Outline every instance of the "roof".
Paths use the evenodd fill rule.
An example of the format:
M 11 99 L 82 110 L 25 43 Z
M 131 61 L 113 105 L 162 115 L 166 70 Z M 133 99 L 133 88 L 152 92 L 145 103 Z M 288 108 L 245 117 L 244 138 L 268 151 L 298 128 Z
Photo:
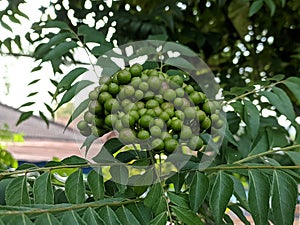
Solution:
M 64 132 L 65 126 L 50 120 L 48 128 L 44 120 L 39 117 L 34 115 L 17 126 L 16 127 L 16 123 L 22 113 L 22 111 L 0 103 L 0 129 L 5 124 L 9 125 L 9 130 L 15 133 L 23 133 L 25 140 L 31 139 L 40 140 L 46 140 L 74 142 L 75 136 L 74 130 L 68 127 Z M 78 138 L 78 134 L 76 137 Z

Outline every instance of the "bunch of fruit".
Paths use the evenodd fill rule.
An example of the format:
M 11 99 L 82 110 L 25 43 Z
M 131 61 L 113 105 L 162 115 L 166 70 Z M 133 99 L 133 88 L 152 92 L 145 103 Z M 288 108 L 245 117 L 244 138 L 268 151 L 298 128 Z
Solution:
M 84 120 L 80 121 L 77 126 L 83 136 L 93 135 L 97 137 L 113 130 L 118 132 L 118 136 L 121 142 L 125 144 L 138 144 L 143 148 L 151 150 L 155 153 L 162 153 L 169 154 L 175 151 L 179 147 L 184 145 L 189 147 L 192 150 L 200 150 L 203 145 L 203 141 L 199 135 L 211 128 L 212 120 L 219 121 L 218 115 L 215 114 L 211 115 L 211 108 L 215 108 L 213 104 L 208 101 L 204 93 L 195 89 L 192 85 L 185 82 L 183 75 L 170 75 L 154 69 L 143 69 L 142 65 L 135 64 L 130 67 L 119 71 L 111 77 L 101 77 L 99 81 L 99 85 L 89 93 L 89 97 L 90 101 L 88 110 L 84 114 Z

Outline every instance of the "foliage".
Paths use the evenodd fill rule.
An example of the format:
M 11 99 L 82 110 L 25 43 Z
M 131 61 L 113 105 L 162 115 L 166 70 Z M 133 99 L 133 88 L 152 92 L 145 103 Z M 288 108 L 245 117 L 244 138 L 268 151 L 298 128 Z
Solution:
M 82 47 L 87 51 L 91 58 L 100 56 L 116 44 L 123 44 L 131 41 L 147 39 L 160 39 L 179 42 L 189 47 L 199 54 L 219 78 L 225 98 L 223 105 L 226 110 L 227 127 L 220 151 L 210 166 L 202 170 L 198 170 L 200 160 L 203 156 L 200 152 L 189 160 L 181 169 L 165 180 L 156 180 L 160 170 L 155 170 L 148 174 L 124 177 L 128 182 L 134 179 L 145 179 L 145 175 L 157 182 L 153 185 L 137 186 L 115 183 L 113 178 L 106 179 L 97 172 L 110 164 L 93 165 L 93 169 L 86 177 L 80 169 L 91 166 L 85 159 L 72 157 L 59 162 L 49 162 L 43 169 L 32 165 L 22 165 L 14 172 L 0 172 L 0 195 L 0 224 L 164 224 L 168 221 L 177 224 L 234 224 L 226 212 L 228 208 L 242 220 L 244 224 L 251 224 L 243 212 L 250 212 L 256 224 L 292 224 L 298 195 L 297 186 L 299 184 L 300 144 L 299 105 L 300 100 L 299 57 L 299 36 L 295 35 L 299 29 L 299 16 L 300 4 L 295 0 L 286 2 L 269 0 L 241 1 L 237 0 L 225 1 L 157 1 L 113 1 L 110 7 L 102 1 L 69 1 L 68 7 L 64 6 L 61 0 L 51 4 L 56 14 L 56 18 L 36 22 L 26 37 L 31 44 L 38 44 L 32 56 L 39 63 L 32 71 L 39 70 L 46 62 L 50 62 L 54 73 L 63 73 L 61 68 L 63 64 L 78 63 L 73 54 L 76 48 Z M 69 102 L 83 89 L 92 84 L 85 80 L 77 81 L 87 69 L 81 65 L 65 74 L 60 82 L 52 81 L 56 88 L 56 92 L 50 93 L 60 106 Z M 111 152 L 111 156 L 127 163 L 117 139 L 113 139 L 104 146 Z M 75 111 L 69 122 L 80 115 L 87 107 L 88 101 L 83 101 Z M 93 26 L 87 26 L 86 15 L 94 15 L 95 22 Z M 110 171 L 117 181 L 121 173 L 126 175 L 126 167 L 121 167 L 119 175 Z M 109 27 L 114 27 L 115 31 L 111 38 L 107 38 Z M 63 177 L 63 170 L 73 168 L 71 175 Z M 47 104 L 46 108 L 52 115 L 56 109 Z M 26 119 L 33 112 L 25 112 L 21 118 Z M 74 13 L 73 20 L 67 15 L 72 8 Z M 134 155 L 129 164 L 139 161 Z M 37 34 L 38 38 L 32 39 L 30 34 Z M 39 82 L 38 78 L 29 85 L 34 85 Z M 46 8 L 41 8 L 42 13 L 47 14 Z M 83 145 L 90 145 L 88 139 Z M 100 64 L 108 63 L 103 60 Z

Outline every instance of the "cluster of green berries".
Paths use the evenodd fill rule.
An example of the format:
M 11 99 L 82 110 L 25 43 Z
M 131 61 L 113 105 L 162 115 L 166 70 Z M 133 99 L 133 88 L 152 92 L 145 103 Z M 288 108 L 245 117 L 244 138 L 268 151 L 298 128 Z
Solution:
M 219 126 L 224 125 L 217 114 L 211 114 L 216 107 L 216 103 L 209 102 L 204 93 L 200 91 L 196 91 L 192 85 L 185 83 L 182 75 L 170 75 L 154 69 L 143 69 L 142 65 L 136 63 L 130 67 L 119 71 L 110 77 L 101 77 L 99 81 L 99 85 L 89 93 L 89 97 L 90 101 L 88 109 L 84 114 L 84 119 L 77 124 L 78 128 L 83 136 L 93 135 L 99 137 L 108 132 L 113 130 L 118 132 L 119 140 L 125 144 L 139 144 L 143 148 L 154 151 L 154 153 L 162 153 L 169 154 L 175 151 L 179 147 L 184 145 L 188 146 L 191 150 L 200 150 L 203 145 L 203 141 L 199 134 L 209 130 L 214 122 Z

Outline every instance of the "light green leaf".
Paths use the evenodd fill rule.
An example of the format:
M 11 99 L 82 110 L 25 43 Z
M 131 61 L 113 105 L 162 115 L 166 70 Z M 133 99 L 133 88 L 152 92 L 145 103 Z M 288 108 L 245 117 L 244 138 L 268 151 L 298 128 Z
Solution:
M 88 80 L 82 80 L 77 82 L 68 89 L 64 94 L 56 109 L 54 110 L 56 110 L 63 105 L 68 102 L 77 94 L 82 90 L 88 86 L 92 84 L 93 84 L 93 82 Z
M 49 172 L 45 172 L 45 173 L 38 177 L 35 181 L 33 187 L 34 203 L 37 204 L 54 204 L 54 195 L 53 188 L 51 182 L 51 175 Z
M 67 197 L 69 202 L 73 204 L 77 204 L 84 203 L 85 199 L 85 188 L 83 178 L 82 170 L 80 169 L 78 169 L 78 170 L 70 175 L 67 179 L 65 184 L 66 194 Z
M 54 48 L 47 53 L 43 58 L 43 61 L 51 60 L 53 59 L 57 59 L 59 58 L 68 52 L 72 49 L 79 46 L 78 45 L 76 42 L 72 41 L 67 41 L 69 42 L 63 42 L 59 44 Z
M 188 195 L 178 194 L 171 192 L 167 192 L 168 198 L 170 199 L 171 203 L 172 203 L 183 208 L 190 209 L 188 201 Z
M 7 221 L 6 225 L 33 225 L 33 221 L 32 223 L 31 221 L 26 215 L 22 214 L 21 215 L 7 216 L 10 218 L 8 222 Z
M 243 100 L 244 104 L 244 122 L 247 124 L 246 129 L 253 139 L 257 136 L 260 124 L 260 114 L 258 110 L 255 105 L 251 102 L 247 100 Z
M 128 208 L 137 219 L 141 225 L 148 225 L 150 220 L 151 220 L 152 216 L 152 214 L 151 209 L 147 208 L 143 203 L 135 203 L 127 205 L 126 204 L 126 208 Z
M 87 178 L 88 184 L 92 192 L 94 200 L 100 200 L 104 198 L 104 187 L 103 176 L 94 170 L 91 170 L 89 173 Z
M 296 77 L 290 77 L 288 78 L 283 82 L 289 89 L 293 94 L 296 99 L 297 99 L 298 103 L 300 103 L 300 78 Z
M 160 183 L 155 183 L 157 184 L 153 184 L 151 188 L 144 201 L 145 206 L 149 207 L 150 208 L 157 207 L 158 200 L 162 197 L 163 193 L 162 187 Z
M 129 173 L 127 167 L 123 165 L 115 165 L 111 166 L 110 170 L 109 170 L 113 180 L 117 183 L 122 185 L 126 185 L 128 181 Z
M 263 5 L 263 0 L 257 0 L 253 2 L 250 7 L 249 12 L 249 17 L 253 16 L 255 14 L 260 10 Z
M 162 213 L 158 215 L 149 222 L 149 225 L 166 225 L 167 221 L 167 214 L 166 212 L 162 212 Z
M 105 225 L 104 221 L 103 221 L 94 209 L 90 208 L 88 208 L 85 212 L 83 216 L 83 220 L 89 225 Z
M 260 172 L 256 170 L 250 170 L 248 171 L 249 179 L 249 188 L 248 201 L 252 216 L 256 225 L 264 225 L 268 224 L 269 201 L 270 190 L 270 186 L 268 178 L 263 174 Z
M 185 224 L 188 225 L 201 225 L 204 223 L 201 220 L 193 211 L 179 207 L 175 206 L 172 206 L 171 208 L 175 214 L 178 219 L 179 220 Z
M 38 219 L 36 219 L 34 224 L 37 225 L 59 225 L 61 224 L 57 218 L 51 214 L 47 213 L 43 214 L 41 214 L 41 215 L 36 218 Z
M 275 12 L 276 8 L 276 6 L 273 0 L 264 0 L 264 1 L 268 7 L 269 7 L 271 16 L 273 16 Z
M 28 119 L 33 115 L 33 111 L 29 111 L 27 112 L 23 112 L 20 116 L 16 124 L 17 125 L 18 125 L 22 122 Z
M 209 179 L 202 173 L 198 171 L 194 173 L 193 179 L 190 185 L 189 196 L 189 201 L 191 209 L 196 213 L 199 209 L 201 205 L 203 202 L 204 201 L 209 189 Z
M 287 95 L 282 89 L 275 87 L 274 88 L 273 86 L 272 91 L 273 92 L 265 91 L 260 92 L 261 95 L 266 97 L 270 102 L 270 103 L 276 107 L 278 111 L 287 117 L 290 121 L 294 121 L 295 117 L 294 109 L 289 97 Z
M 62 225 L 89 225 L 76 213 L 78 212 L 72 211 L 67 211 L 64 215 L 61 222 Z
M 294 218 L 294 214 L 297 201 L 298 193 L 297 184 L 293 178 L 284 172 L 279 170 L 275 170 L 273 171 L 272 194 L 272 198 L 271 202 L 274 219 L 273 221 L 275 225 L 286 225 L 293 224 Z
M 231 178 L 225 173 L 220 171 L 217 176 L 214 182 L 214 184 L 212 188 L 209 201 L 213 216 L 214 216 L 216 224 L 222 224 L 222 220 L 228 203 L 233 193 L 233 182 Z
M 72 83 L 76 80 L 79 76 L 87 71 L 87 69 L 82 67 L 79 67 L 72 70 L 64 76 L 60 82 L 58 83 L 57 88 L 60 92 L 60 89 L 66 90 L 70 88 Z
M 19 176 L 12 180 L 6 188 L 5 195 L 5 200 L 7 205 L 14 206 L 18 206 L 26 204 L 30 204 L 30 200 L 28 191 L 27 182 L 27 177 L 25 176 Z
M 124 206 L 119 207 L 116 211 L 116 214 L 118 217 L 122 225 L 140 225 L 139 221 L 136 218 L 131 212 L 131 211 Z
M 105 223 L 105 225 L 122 225 L 114 211 L 109 207 L 107 206 L 102 207 L 99 211 L 99 214 L 102 219 Z

